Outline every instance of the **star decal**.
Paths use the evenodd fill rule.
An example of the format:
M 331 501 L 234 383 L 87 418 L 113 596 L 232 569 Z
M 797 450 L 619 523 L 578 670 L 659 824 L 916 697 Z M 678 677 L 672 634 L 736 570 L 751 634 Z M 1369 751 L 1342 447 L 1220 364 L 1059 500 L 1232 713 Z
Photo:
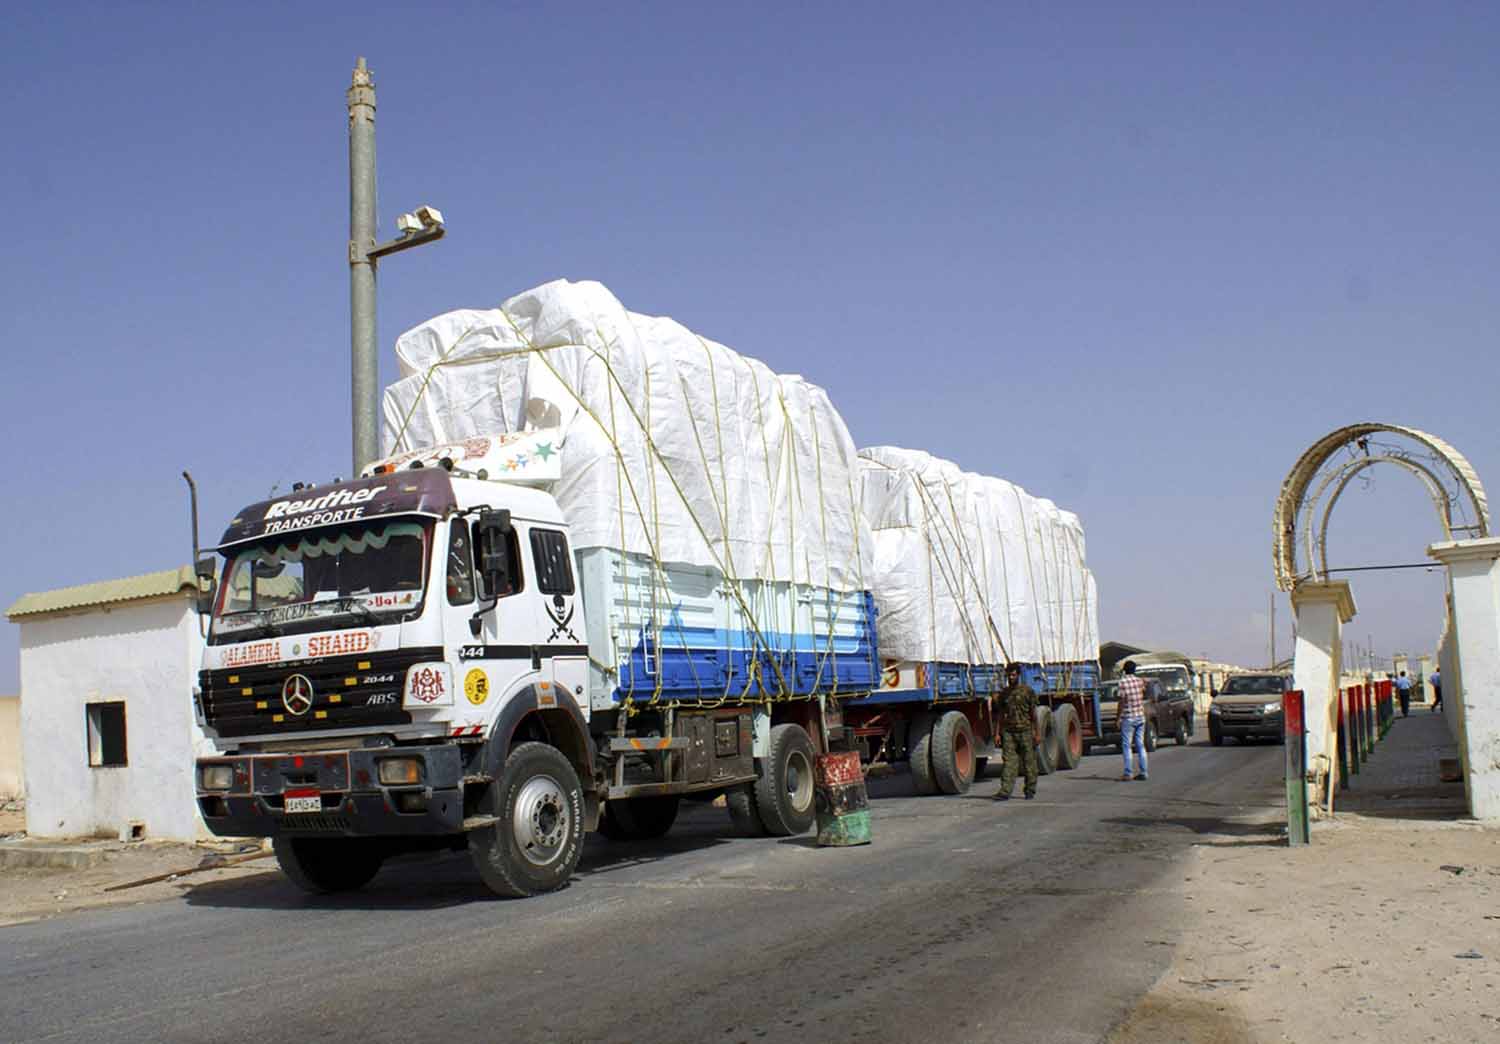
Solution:
M 535 449 L 536 455 L 546 462 L 555 451 L 550 442 L 538 444 Z

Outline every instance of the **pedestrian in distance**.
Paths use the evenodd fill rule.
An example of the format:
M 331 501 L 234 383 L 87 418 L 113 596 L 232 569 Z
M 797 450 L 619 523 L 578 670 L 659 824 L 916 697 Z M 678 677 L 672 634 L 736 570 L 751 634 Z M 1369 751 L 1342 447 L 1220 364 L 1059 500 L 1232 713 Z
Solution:
M 1436 712 L 1441 709 L 1442 701 L 1441 679 L 1440 668 L 1436 668 L 1433 672 L 1429 679 L 1433 691 L 1434 701 L 1431 711 Z
M 1007 685 L 998 698 L 997 716 L 1002 728 L 1001 740 L 1003 763 L 1000 789 L 995 796 L 995 800 L 1010 800 L 1018 769 L 1023 769 L 1025 781 L 1024 795 L 1027 800 L 1035 797 L 1039 772 L 1036 747 L 1040 740 L 1036 727 L 1037 695 L 1031 687 L 1022 681 L 1019 664 L 1009 664 L 1006 669 Z
M 1412 682 L 1405 671 L 1401 671 L 1395 683 L 1398 693 L 1402 717 L 1408 717 Z
M 1121 781 L 1135 780 L 1142 781 L 1148 779 L 1148 763 L 1144 740 L 1145 734 L 1145 703 L 1146 681 L 1136 674 L 1136 664 L 1128 660 L 1123 666 L 1124 675 L 1117 689 L 1117 716 L 1121 737 L 1120 742 L 1124 765 Z M 1138 757 L 1134 773 L 1132 771 L 1132 751 L 1133 747 Z

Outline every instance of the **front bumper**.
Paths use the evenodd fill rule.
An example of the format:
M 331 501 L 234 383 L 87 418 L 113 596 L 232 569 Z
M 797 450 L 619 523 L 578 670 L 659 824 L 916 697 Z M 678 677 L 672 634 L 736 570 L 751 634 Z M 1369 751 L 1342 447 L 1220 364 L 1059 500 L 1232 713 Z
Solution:
M 451 743 L 327 752 L 234 755 L 198 759 L 197 765 L 230 765 L 234 782 L 228 791 L 203 789 L 201 773 L 195 773 L 197 805 L 206 825 L 215 835 L 234 837 L 321 836 L 398 836 L 455 834 L 461 831 L 463 819 L 463 775 L 459 748 Z M 379 782 L 377 761 L 389 757 L 414 758 L 421 762 L 420 783 L 413 785 L 384 785 Z M 286 812 L 287 798 L 317 799 L 317 811 Z
M 1232 738 L 1280 738 L 1284 733 L 1284 724 L 1282 714 L 1278 712 L 1257 718 L 1210 716 L 1210 729 L 1221 736 Z

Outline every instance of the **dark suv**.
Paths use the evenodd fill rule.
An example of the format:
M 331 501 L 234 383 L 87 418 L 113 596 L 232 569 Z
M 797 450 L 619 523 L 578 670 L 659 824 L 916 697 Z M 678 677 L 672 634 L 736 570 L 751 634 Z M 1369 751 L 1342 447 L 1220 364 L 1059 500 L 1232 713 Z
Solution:
M 1179 745 L 1186 745 L 1194 731 L 1192 701 L 1178 698 L 1156 678 L 1143 675 L 1146 682 L 1145 702 L 1146 708 L 1145 745 L 1147 752 L 1155 751 L 1159 736 L 1172 736 Z M 1119 746 L 1121 737 L 1117 714 L 1117 699 L 1118 679 L 1102 683 L 1099 698 L 1099 737 L 1089 742 L 1089 748 L 1103 746 Z
M 1289 690 L 1292 681 L 1289 676 L 1277 673 L 1236 674 L 1228 678 L 1223 689 L 1215 696 L 1209 712 L 1209 732 L 1212 745 L 1221 745 L 1225 737 L 1234 737 L 1244 742 L 1257 737 L 1285 741 L 1281 699 L 1284 692 Z

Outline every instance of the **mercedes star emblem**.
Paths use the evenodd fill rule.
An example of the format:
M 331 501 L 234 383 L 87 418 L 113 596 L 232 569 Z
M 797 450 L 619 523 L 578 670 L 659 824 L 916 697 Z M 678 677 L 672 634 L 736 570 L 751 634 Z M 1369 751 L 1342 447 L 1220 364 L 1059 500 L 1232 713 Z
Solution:
M 314 692 L 311 681 L 303 674 L 293 674 L 285 680 L 281 693 L 282 702 L 288 712 L 295 716 L 302 716 L 312 707 Z

